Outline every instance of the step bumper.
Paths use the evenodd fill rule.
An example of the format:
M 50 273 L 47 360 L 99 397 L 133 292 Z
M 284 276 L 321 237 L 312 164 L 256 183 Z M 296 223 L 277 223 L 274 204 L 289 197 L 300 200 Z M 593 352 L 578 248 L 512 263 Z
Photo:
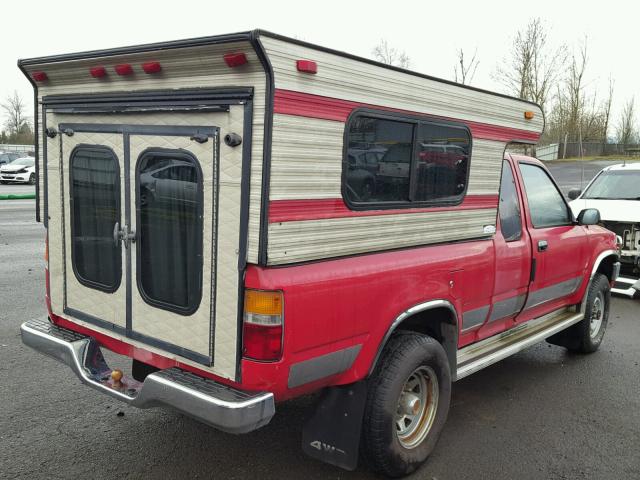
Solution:
M 229 433 L 246 433 L 266 425 L 275 413 L 274 395 L 268 392 L 258 393 L 241 391 L 175 367 L 155 372 L 147 376 L 143 383 L 125 375 L 118 383 L 112 379 L 110 369 L 103 356 L 98 343 L 92 338 L 52 324 L 45 317 L 28 321 L 21 325 L 21 336 L 24 344 L 69 366 L 82 383 L 137 408 L 171 407 L 199 421 Z

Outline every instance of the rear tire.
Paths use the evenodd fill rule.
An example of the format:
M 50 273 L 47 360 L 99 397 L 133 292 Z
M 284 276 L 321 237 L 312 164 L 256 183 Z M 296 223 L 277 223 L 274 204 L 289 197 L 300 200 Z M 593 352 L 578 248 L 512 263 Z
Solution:
M 369 389 L 366 402 L 362 432 L 363 455 L 375 470 L 391 477 L 404 476 L 416 470 L 427 458 L 435 446 L 448 414 L 451 392 L 451 375 L 447 356 L 442 346 L 434 338 L 414 333 L 399 333 L 394 336 L 385 347 L 381 358 L 369 381 Z

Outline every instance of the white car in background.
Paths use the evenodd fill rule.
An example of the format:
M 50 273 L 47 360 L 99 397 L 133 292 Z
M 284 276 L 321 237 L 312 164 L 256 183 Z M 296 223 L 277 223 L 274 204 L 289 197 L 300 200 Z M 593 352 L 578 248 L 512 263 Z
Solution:
M 609 166 L 600 171 L 591 181 L 584 190 L 574 189 L 569 192 L 570 205 L 575 217 L 585 208 L 594 208 L 599 210 L 602 224 L 608 229 L 616 233 L 619 238 L 620 250 L 621 274 L 612 292 L 633 297 L 640 297 L 640 163 L 629 163 Z
M 35 167 L 35 157 L 23 157 L 14 160 L 0 167 L 0 183 L 4 184 L 9 183 L 23 183 L 33 185 L 35 185 L 36 180 Z

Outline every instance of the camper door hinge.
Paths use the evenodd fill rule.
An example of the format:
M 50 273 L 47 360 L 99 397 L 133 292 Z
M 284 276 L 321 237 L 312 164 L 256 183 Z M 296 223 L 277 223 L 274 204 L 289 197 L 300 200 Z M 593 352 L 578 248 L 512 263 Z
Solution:
M 47 137 L 52 139 L 56 137 L 58 133 L 58 131 L 54 128 L 49 127 L 45 129 L 45 133 Z
M 208 136 L 203 134 L 196 134 L 192 136 L 191 135 L 190 140 L 191 140 L 201 144 L 206 143 L 208 140 Z

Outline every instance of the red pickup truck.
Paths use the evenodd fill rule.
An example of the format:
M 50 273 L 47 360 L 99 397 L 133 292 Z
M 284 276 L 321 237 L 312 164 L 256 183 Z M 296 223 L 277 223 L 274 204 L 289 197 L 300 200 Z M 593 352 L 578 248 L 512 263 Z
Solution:
M 84 384 L 138 408 L 168 406 L 226 432 L 246 433 L 268 424 L 279 402 L 320 391 L 315 415 L 304 427 L 302 445 L 307 454 L 347 469 L 356 468 L 360 451 L 376 470 L 393 477 L 413 472 L 431 453 L 448 414 L 452 383 L 544 339 L 582 353 L 598 349 L 608 323 L 610 288 L 620 270 L 615 235 L 600 226 L 599 211 L 586 208 L 575 218 L 545 167 L 534 158 L 505 154 L 508 144 L 536 144 L 544 126 L 542 110 L 534 103 L 452 83 L 259 30 L 229 35 L 22 60 L 18 64 L 35 88 L 37 134 L 37 216 L 47 229 L 46 316 L 22 324 L 22 342 L 69 365 Z M 110 369 L 101 354 L 103 348 L 131 358 L 131 372 Z M 455 153 L 455 162 L 424 154 L 424 145 Z

